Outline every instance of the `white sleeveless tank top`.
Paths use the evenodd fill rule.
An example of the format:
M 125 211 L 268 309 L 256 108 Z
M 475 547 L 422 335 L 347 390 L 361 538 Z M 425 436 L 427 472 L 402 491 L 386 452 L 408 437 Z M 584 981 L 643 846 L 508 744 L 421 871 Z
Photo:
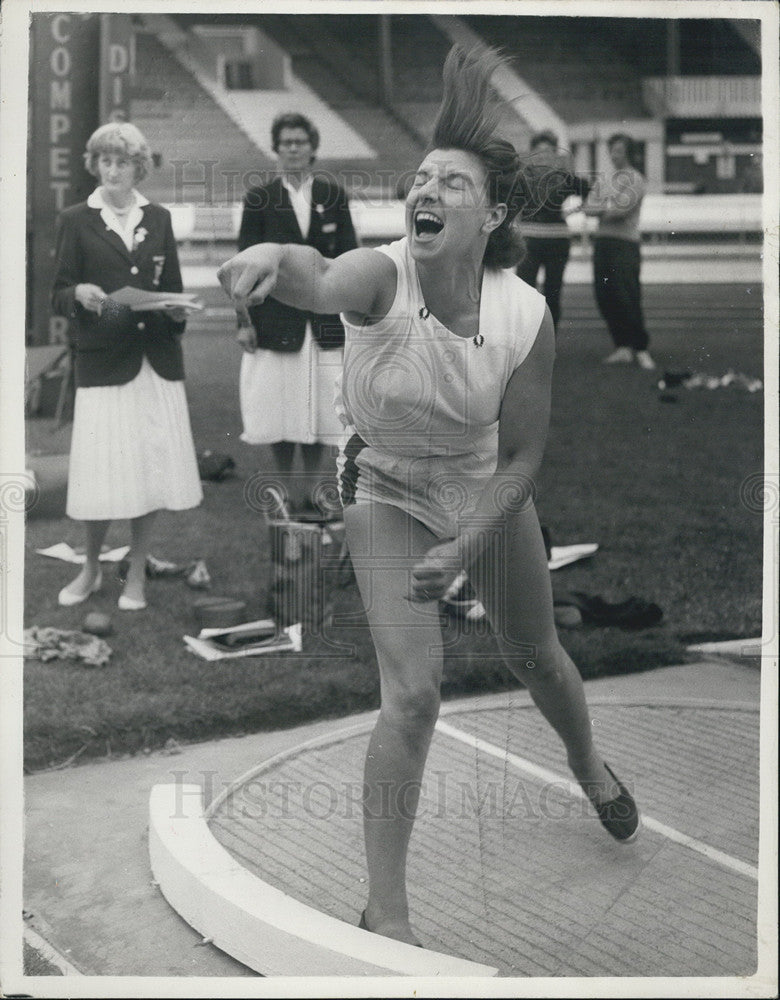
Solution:
M 486 466 L 496 467 L 499 409 L 511 374 L 526 358 L 536 338 L 545 312 L 545 298 L 509 270 L 485 269 L 481 289 L 479 325 L 482 345 L 454 334 L 425 311 L 415 263 L 405 238 L 377 248 L 393 260 L 397 270 L 397 291 L 390 311 L 378 324 L 361 327 L 354 326 L 342 315 L 346 336 L 342 381 L 335 405 L 348 435 L 357 433 L 370 448 L 399 457 L 468 457 L 468 464 L 489 472 Z

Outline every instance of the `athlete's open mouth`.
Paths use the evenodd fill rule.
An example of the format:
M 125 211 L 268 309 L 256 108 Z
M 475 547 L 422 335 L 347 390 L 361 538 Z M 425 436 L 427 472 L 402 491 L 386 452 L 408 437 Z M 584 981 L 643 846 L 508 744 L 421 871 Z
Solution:
M 436 215 L 428 211 L 420 211 L 415 214 L 414 220 L 415 232 L 417 236 L 435 235 L 443 230 L 443 223 Z

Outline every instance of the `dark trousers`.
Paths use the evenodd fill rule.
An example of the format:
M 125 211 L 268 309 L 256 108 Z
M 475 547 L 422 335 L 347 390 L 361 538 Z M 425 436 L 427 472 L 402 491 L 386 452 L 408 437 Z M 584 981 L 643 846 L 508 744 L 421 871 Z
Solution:
M 556 330 L 560 319 L 561 309 L 561 293 L 564 270 L 569 257 L 570 243 L 569 238 L 526 237 L 526 256 L 517 269 L 518 276 L 535 288 L 539 268 L 544 267 L 544 281 L 542 292 L 547 302 Z
M 648 347 L 649 337 L 644 324 L 641 304 L 640 271 L 640 251 L 638 243 L 628 240 L 611 237 L 595 237 L 593 254 L 595 295 L 599 309 L 616 347 L 628 347 L 635 350 L 644 350 Z

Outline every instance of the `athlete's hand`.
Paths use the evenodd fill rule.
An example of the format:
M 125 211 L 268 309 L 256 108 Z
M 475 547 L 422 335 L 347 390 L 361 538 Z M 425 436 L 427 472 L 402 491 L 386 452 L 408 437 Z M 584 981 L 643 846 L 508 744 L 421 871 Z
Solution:
M 411 584 L 409 600 L 415 602 L 425 602 L 438 600 L 443 596 L 462 568 L 457 540 L 435 545 L 427 552 L 422 560 L 413 567 L 411 575 Z
M 239 326 L 237 334 L 237 341 L 245 352 L 253 354 L 257 347 L 257 336 L 256 332 L 252 326 Z
M 262 303 L 275 287 L 277 282 L 280 258 L 282 248 L 275 244 L 258 244 L 248 248 L 227 261 L 218 269 L 217 276 L 225 291 L 232 300 L 236 308 L 241 326 L 251 326 L 247 311 L 247 306 Z

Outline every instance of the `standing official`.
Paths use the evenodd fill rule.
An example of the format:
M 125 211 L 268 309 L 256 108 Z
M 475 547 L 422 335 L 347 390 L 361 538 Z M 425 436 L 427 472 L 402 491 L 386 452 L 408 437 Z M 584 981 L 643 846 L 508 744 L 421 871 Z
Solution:
M 244 349 L 240 377 L 240 400 L 243 428 L 242 440 L 252 444 L 270 444 L 278 472 L 286 478 L 292 471 L 296 443 L 300 445 L 306 480 L 301 509 L 316 509 L 314 493 L 324 445 L 338 443 L 342 429 L 334 409 L 335 386 L 341 372 L 344 330 L 338 315 L 319 315 L 270 298 L 249 311 L 251 326 L 239 326 L 238 339 Z M 301 244 L 316 248 L 325 258 L 333 258 L 358 246 L 345 192 L 332 178 L 314 174 L 312 168 L 319 143 L 319 132 L 309 119 L 299 113 L 278 115 L 271 128 L 272 146 L 279 159 L 280 174 L 264 186 L 250 189 L 246 195 L 238 242 L 239 251 L 258 243 Z
M 618 132 L 609 138 L 608 146 L 612 169 L 597 182 L 584 207 L 585 214 L 599 218 L 594 240 L 594 279 L 596 300 L 616 348 L 605 360 L 607 364 L 635 362 L 645 369 L 655 369 L 655 364 L 648 350 L 649 338 L 644 322 L 641 304 L 639 215 L 646 188 L 645 178 L 632 166 L 633 140 L 627 135 Z
M 131 545 L 127 578 L 117 606 L 126 612 L 145 609 L 146 560 L 157 510 L 187 510 L 200 504 L 202 494 L 185 393 L 181 336 L 185 330 L 186 310 L 177 304 L 138 312 L 111 299 L 111 294 L 127 286 L 149 292 L 182 292 L 182 279 L 169 211 L 148 201 L 135 187 L 147 174 L 152 158 L 143 133 L 130 123 L 109 123 L 97 129 L 86 143 L 85 168 L 101 182 L 85 202 L 65 209 L 58 222 L 55 275 L 52 294 L 53 313 L 67 317 L 75 358 L 76 394 L 68 480 L 67 515 L 86 524 L 86 561 L 79 575 L 58 594 L 59 605 L 77 606 L 102 587 L 102 574 L 99 560 L 102 543 L 112 520 L 130 519 Z
M 557 333 L 561 312 L 561 293 L 564 273 L 570 252 L 570 233 L 565 221 L 564 204 L 571 197 L 586 198 L 590 188 L 588 181 L 571 173 L 559 151 L 557 137 L 551 130 L 534 134 L 530 143 L 530 155 L 527 169 L 530 183 L 531 203 L 523 213 L 527 220 L 521 228 L 526 239 L 526 254 L 517 269 L 517 275 L 534 288 L 540 268 L 544 269 L 544 283 L 541 289 L 549 308 Z

